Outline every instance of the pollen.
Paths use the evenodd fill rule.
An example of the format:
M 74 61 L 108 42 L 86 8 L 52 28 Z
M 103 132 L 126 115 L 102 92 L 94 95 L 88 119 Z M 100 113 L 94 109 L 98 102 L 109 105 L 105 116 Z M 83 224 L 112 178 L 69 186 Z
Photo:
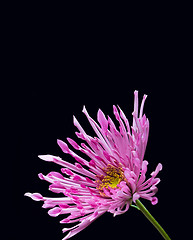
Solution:
M 108 189 L 109 187 L 115 189 L 113 188 L 117 188 L 117 186 L 124 178 L 124 176 L 123 171 L 121 167 L 115 167 L 109 164 L 105 170 L 104 168 L 104 171 L 105 175 L 102 175 L 98 178 L 101 180 L 97 180 L 98 186 L 97 188 L 102 196 L 106 196 L 105 195 L 103 191 L 104 188 Z

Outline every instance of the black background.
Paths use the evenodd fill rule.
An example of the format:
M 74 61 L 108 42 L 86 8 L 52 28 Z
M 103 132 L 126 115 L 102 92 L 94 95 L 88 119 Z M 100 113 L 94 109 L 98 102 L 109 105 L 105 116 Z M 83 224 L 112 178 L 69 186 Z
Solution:
M 144 111 L 150 122 L 150 133 L 145 157 L 149 162 L 148 175 L 152 172 L 160 161 L 163 165 L 163 170 L 159 174 L 161 181 L 158 186 L 159 190 L 157 194 L 159 201 L 157 205 L 153 206 L 146 200 L 142 201 L 152 214 L 170 235 L 172 239 L 177 239 L 179 232 L 184 231 L 182 216 L 184 209 L 183 205 L 187 195 L 185 188 L 188 181 L 187 176 L 187 171 L 190 165 L 192 125 L 192 106 L 190 46 L 192 35 L 186 23 L 180 21 L 180 16 L 170 17 L 170 14 L 149 17 L 139 20 L 137 18 L 129 19 L 127 13 L 118 18 L 115 13 L 108 17 L 104 14 L 92 18 L 92 13 L 88 16 L 76 15 L 77 11 L 71 15 L 48 11 L 36 11 L 32 13 L 26 10 L 23 14 L 16 17 L 16 21 L 11 21 L 10 53 L 12 65 L 11 75 L 16 81 L 9 86 L 7 97 L 12 100 L 9 112 L 9 123 L 13 128 L 10 137 L 14 143 L 9 151 L 15 154 L 11 161 L 12 188 L 11 193 L 14 200 L 10 203 L 15 214 L 11 218 L 14 226 L 18 223 L 13 235 L 23 239 L 61 239 L 64 235 L 61 230 L 64 226 L 59 223 L 62 217 L 52 218 L 47 214 L 47 210 L 41 208 L 42 203 L 33 201 L 29 198 L 23 196 L 25 192 L 39 192 L 46 196 L 55 196 L 48 189 L 48 183 L 39 179 L 37 174 L 41 172 L 46 174 L 50 171 L 60 171 L 60 167 L 52 163 L 45 162 L 39 159 L 36 155 L 47 153 L 60 156 L 64 159 L 74 162 L 72 158 L 62 152 L 57 145 L 56 140 L 70 137 L 76 140 L 75 131 L 72 120 L 74 114 L 87 132 L 94 135 L 82 111 L 84 104 L 90 114 L 95 120 L 99 107 L 107 114 L 113 118 L 112 104 L 119 105 L 131 122 L 133 107 L 133 90 L 139 90 L 139 97 L 141 101 L 143 94 L 148 94 Z M 140 239 L 163 239 L 139 211 L 131 208 L 128 212 L 115 218 L 108 212 L 72 239 L 90 239 L 91 237 L 103 239 L 131 238 Z

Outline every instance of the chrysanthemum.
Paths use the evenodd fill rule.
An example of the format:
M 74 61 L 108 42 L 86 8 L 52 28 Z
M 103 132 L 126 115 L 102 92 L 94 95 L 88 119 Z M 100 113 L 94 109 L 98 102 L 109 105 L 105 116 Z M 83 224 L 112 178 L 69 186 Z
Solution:
M 148 162 L 144 159 L 144 155 L 148 139 L 149 127 L 149 122 L 143 111 L 146 95 L 144 95 L 140 108 L 138 105 L 138 91 L 134 91 L 134 101 L 133 122 L 131 128 L 128 120 L 120 107 L 113 106 L 114 115 L 119 125 L 119 130 L 110 117 L 106 118 L 103 112 L 99 109 L 97 115 L 98 124 L 89 115 L 85 107 L 83 108 L 83 112 L 86 116 L 96 135 L 95 137 L 89 136 L 83 129 L 75 117 L 73 118 L 74 124 L 80 132 L 76 132 L 77 137 L 85 141 L 80 145 L 70 138 L 67 138 L 68 143 L 75 149 L 83 153 L 88 156 L 89 160 L 85 159 L 70 149 L 66 143 L 60 140 L 57 141 L 63 152 L 70 155 L 76 160 L 75 164 L 70 163 L 61 159 L 60 157 L 51 155 L 40 155 L 39 158 L 50 162 L 54 162 L 62 166 L 61 173 L 52 171 L 48 175 L 39 174 L 39 178 L 50 183 L 49 189 L 53 192 L 58 193 L 63 193 L 64 197 L 45 197 L 38 193 L 26 193 L 25 195 L 30 197 L 34 200 L 44 202 L 43 208 L 50 208 L 48 215 L 55 217 L 59 215 L 65 215 L 64 219 L 59 222 L 64 223 L 76 223 L 73 227 L 67 228 L 63 228 L 63 232 L 69 232 L 63 239 L 68 239 L 84 229 L 100 216 L 106 212 L 111 212 L 114 216 L 125 213 L 129 208 L 137 199 L 142 198 L 150 200 L 153 205 L 157 203 L 158 199 L 154 196 L 157 191 L 156 186 L 161 179 L 155 177 L 162 168 L 160 162 L 153 173 L 152 171 L 150 178 L 146 179 L 146 175 Z

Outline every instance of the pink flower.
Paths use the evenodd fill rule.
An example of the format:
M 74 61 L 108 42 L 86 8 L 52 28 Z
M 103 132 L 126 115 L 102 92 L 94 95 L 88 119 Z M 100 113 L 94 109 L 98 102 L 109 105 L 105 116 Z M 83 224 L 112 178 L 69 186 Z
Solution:
M 44 201 L 43 208 L 50 208 L 48 215 L 55 217 L 64 213 L 65 217 L 60 223 L 76 223 L 73 227 L 67 228 L 63 228 L 63 232 L 69 232 L 63 239 L 68 239 L 81 231 L 99 217 L 106 212 L 111 212 L 114 216 L 125 213 L 133 202 L 140 198 L 144 198 L 151 201 L 154 206 L 158 201 L 154 195 L 158 191 L 156 186 L 161 179 L 155 177 L 163 166 L 159 163 L 149 179 L 146 179 L 146 175 L 148 162 L 144 158 L 145 151 L 148 139 L 149 127 L 149 122 L 143 111 L 146 95 L 144 95 L 140 108 L 138 106 L 138 91 L 134 91 L 134 98 L 133 123 L 131 129 L 128 120 L 120 107 L 113 106 L 114 114 L 119 124 L 119 131 L 110 117 L 106 118 L 103 112 L 99 109 L 97 116 L 98 124 L 90 117 L 84 106 L 83 111 L 97 136 L 97 137 L 88 136 L 74 116 L 74 125 L 80 130 L 75 134 L 87 143 L 78 144 L 70 138 L 66 139 L 73 148 L 85 154 L 89 157 L 89 161 L 81 157 L 71 150 L 66 143 L 60 140 L 57 141 L 63 152 L 71 155 L 77 161 L 73 164 L 63 160 L 59 157 L 51 155 L 40 155 L 39 158 L 50 162 L 54 162 L 62 166 L 61 170 L 62 174 L 57 172 L 51 172 L 47 175 L 39 174 L 39 178 L 50 183 L 49 189 L 53 192 L 58 193 L 63 193 L 65 197 L 44 197 L 38 193 L 26 193 L 25 195 L 30 197 L 36 201 Z

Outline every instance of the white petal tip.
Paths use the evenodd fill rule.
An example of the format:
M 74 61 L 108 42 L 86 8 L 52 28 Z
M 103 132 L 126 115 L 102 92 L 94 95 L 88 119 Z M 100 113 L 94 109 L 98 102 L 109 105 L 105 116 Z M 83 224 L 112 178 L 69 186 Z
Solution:
M 83 113 L 87 112 L 85 105 L 83 105 L 83 110 L 82 111 Z
M 40 201 L 43 200 L 43 196 L 41 194 L 37 193 L 30 193 L 28 192 L 23 195 L 31 198 L 36 201 Z
M 49 162 L 53 161 L 53 156 L 48 154 L 46 155 L 38 155 L 39 158 L 45 161 L 49 161 Z
M 23 195 L 26 196 L 31 197 L 31 193 L 28 192 Z
M 164 166 L 160 163 L 159 162 L 158 167 L 159 171 L 161 171 L 163 167 Z

